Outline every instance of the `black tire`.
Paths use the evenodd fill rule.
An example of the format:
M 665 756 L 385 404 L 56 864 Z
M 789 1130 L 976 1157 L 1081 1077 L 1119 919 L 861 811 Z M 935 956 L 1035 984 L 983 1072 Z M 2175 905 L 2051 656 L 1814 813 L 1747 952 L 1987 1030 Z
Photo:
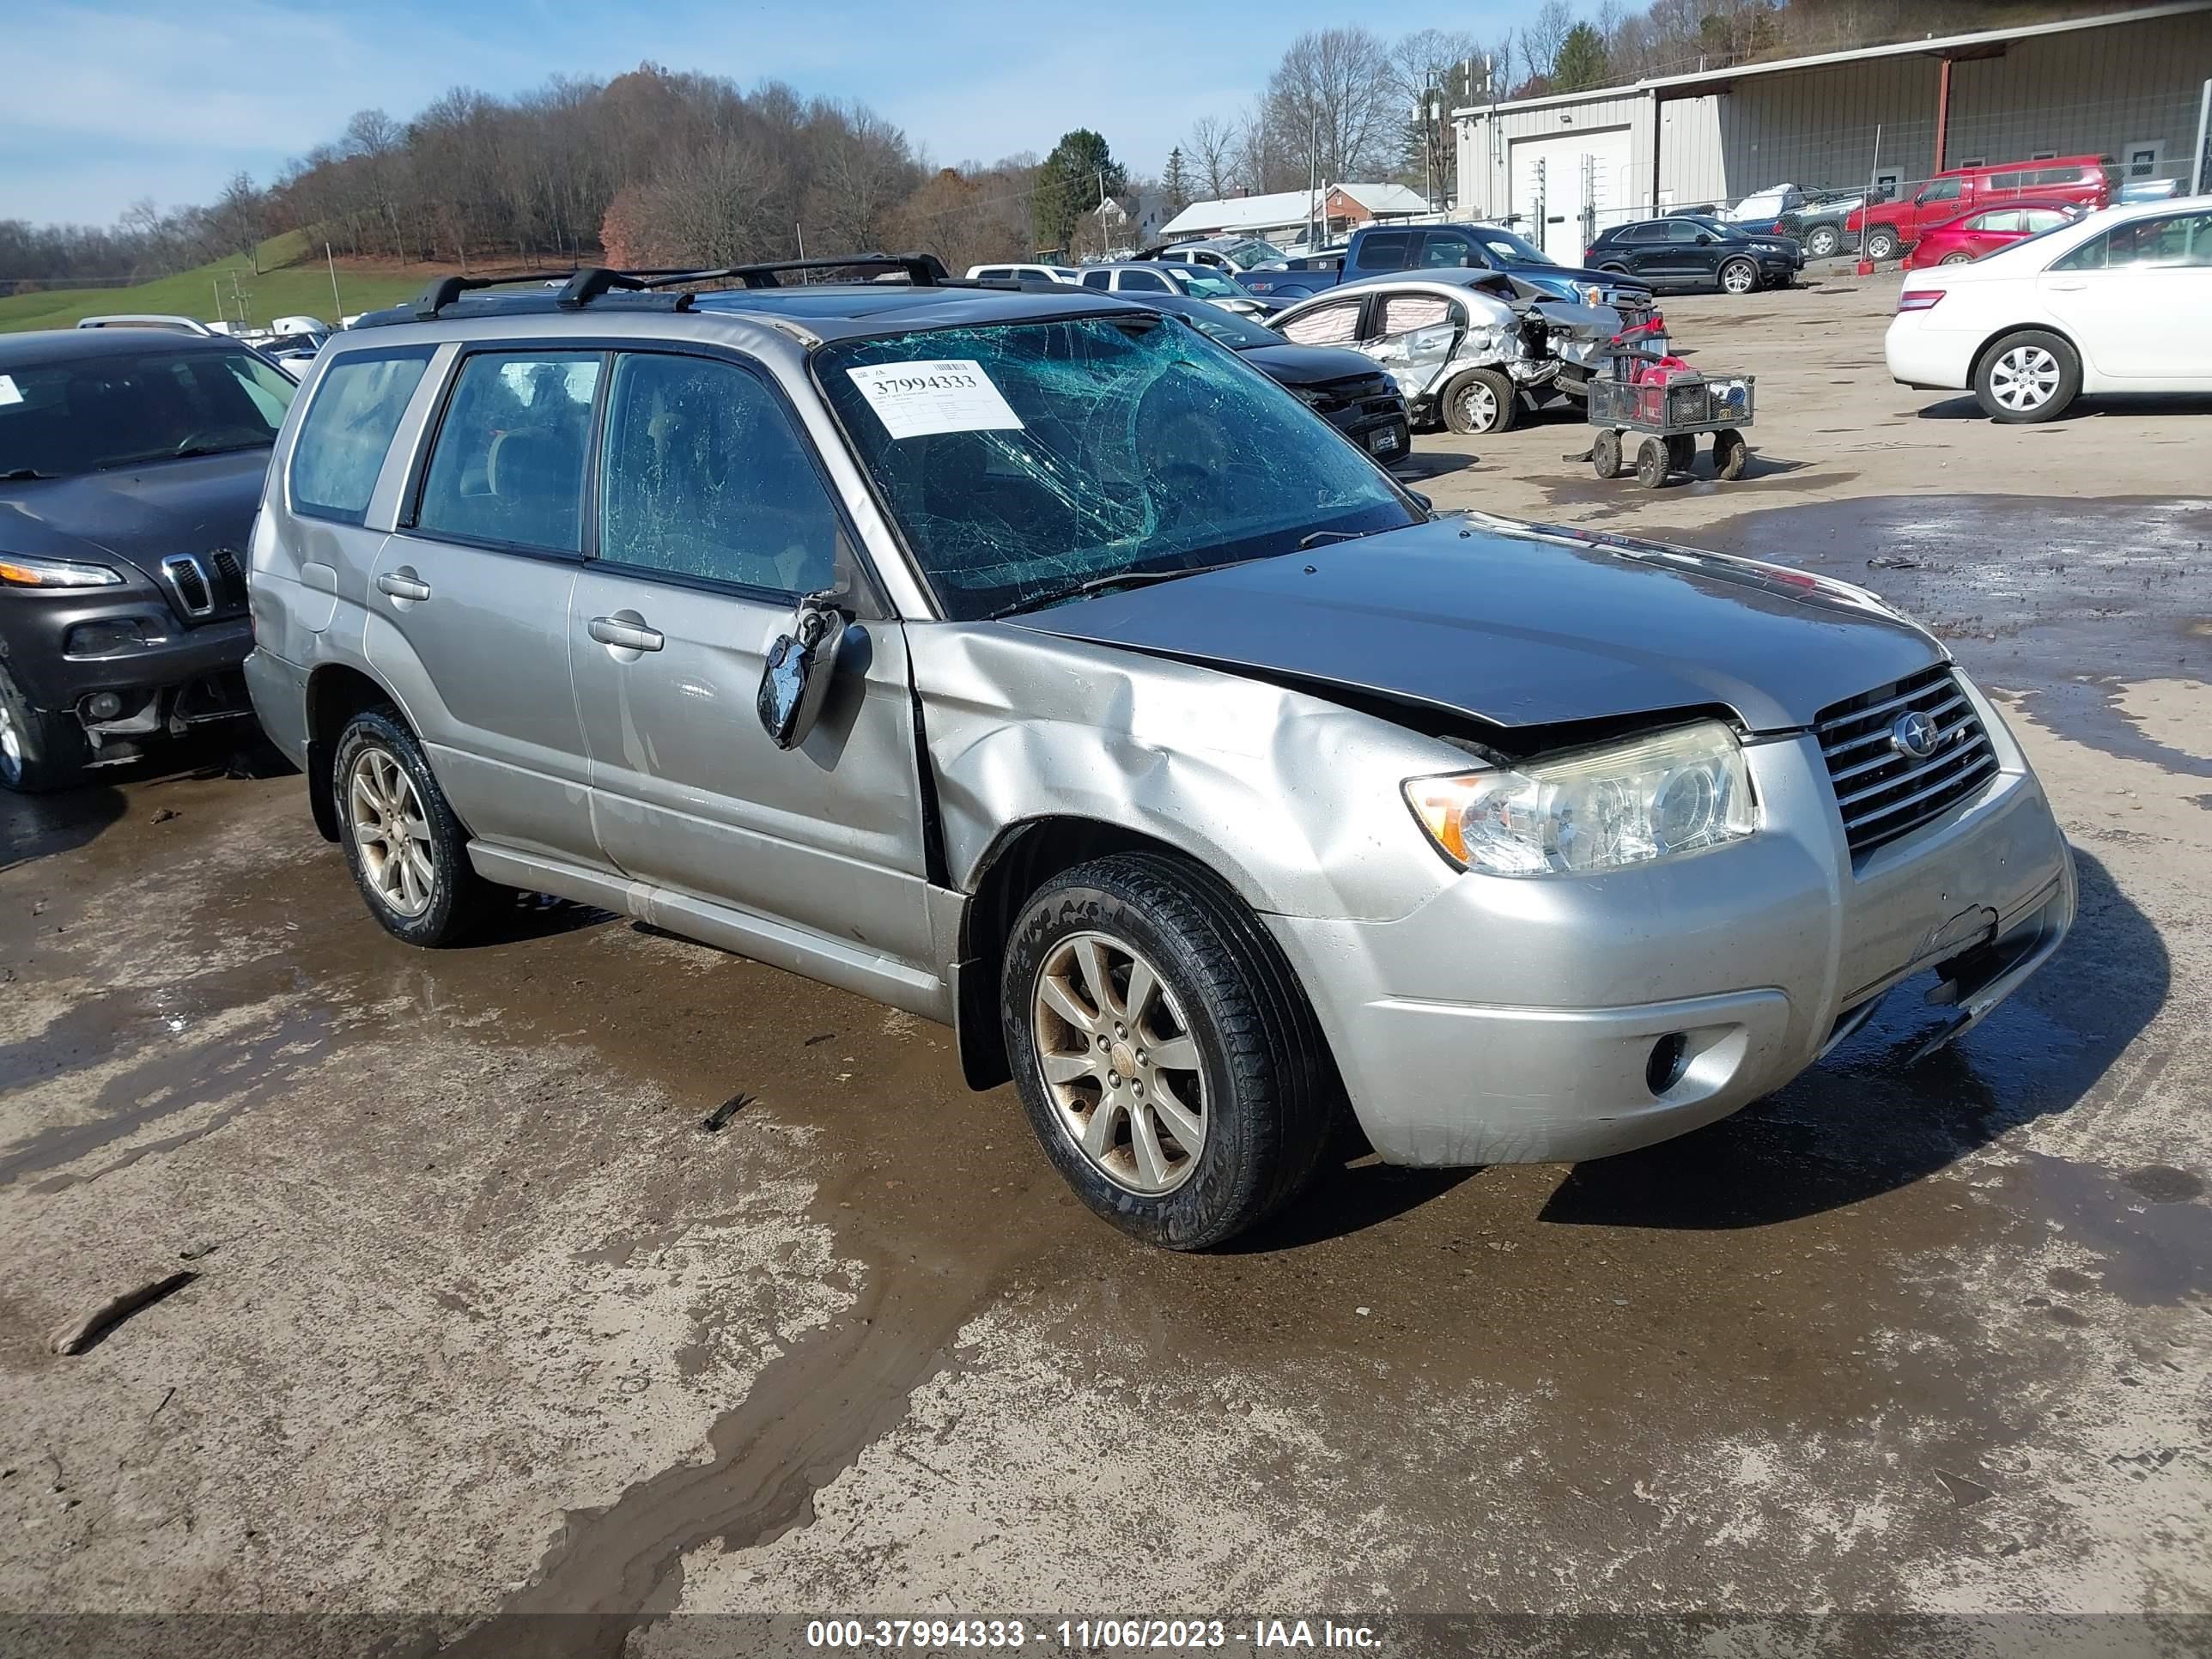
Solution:
M 1878 228 L 1867 233 L 1863 245 L 1863 253 L 1868 259 L 1877 262 L 1887 260 L 1896 257 L 1900 246 L 1895 231 L 1886 228 Z
M 1724 481 L 1733 481 L 1741 477 L 1747 467 L 1749 452 L 1747 442 L 1739 429 L 1723 428 L 1715 432 L 1712 445 L 1712 456 L 1715 477 Z
M 1026 905 L 1007 944 L 1000 989 L 1002 1025 L 1015 1082 L 1041 1145 L 1071 1187 L 1095 1212 L 1135 1237 L 1170 1249 L 1197 1250 L 1219 1244 L 1261 1222 L 1304 1188 L 1329 1140 L 1342 1094 L 1331 1056 L 1304 993 L 1279 949 L 1241 902 L 1207 872 L 1167 855 L 1126 853 L 1067 870 Z M 1035 1021 L 1040 979 L 1059 948 L 1082 933 L 1102 935 L 1141 953 L 1180 1009 L 1187 1035 L 1194 1042 L 1204 1089 L 1204 1140 L 1190 1167 L 1172 1190 L 1147 1195 L 1112 1179 L 1078 1144 L 1044 1079 Z M 1066 1028 L 1079 1047 L 1081 1030 Z
M 1805 249 L 1808 257 L 1824 258 L 1832 257 L 1840 250 L 1841 236 L 1838 230 L 1829 226 L 1814 227 L 1808 235 Z
M 1600 429 L 1593 441 L 1591 457 L 1594 470 L 1599 479 L 1610 480 L 1619 477 L 1622 471 L 1621 434 L 1617 430 L 1606 427 Z
M 1938 264 L 1946 266 L 1966 264 L 1972 262 L 1975 256 L 1963 252 L 1955 252 L 1942 258 Z
M 1675 472 L 1686 472 L 1692 468 L 1696 453 L 1696 440 L 1693 434 L 1683 434 L 1668 437 L 1667 441 L 1668 471 Z
M 1983 410 L 1995 422 L 2010 424 L 2038 423 L 2055 418 L 2069 407 L 2081 391 L 2081 368 L 2078 355 L 2064 338 L 2043 330 L 2021 330 L 2001 337 L 1984 351 L 1975 369 L 1974 392 Z M 2027 395 L 2041 389 L 2040 401 L 2029 401 Z
M 1507 375 L 1495 369 L 1476 369 L 1459 377 L 1448 387 L 1441 402 L 1443 416 L 1451 431 L 1462 436 L 1509 432 L 1517 424 L 1521 411 L 1517 391 Z M 1482 391 L 1488 393 L 1487 408 L 1480 395 Z
M 1717 273 L 1717 282 L 1721 291 L 1741 297 L 1756 291 L 1759 286 L 1759 269 L 1754 262 L 1747 258 L 1732 258 L 1723 262 Z
M 467 856 L 468 834 L 453 811 L 428 764 L 416 739 L 392 708 L 374 707 L 356 714 L 342 732 L 335 748 L 331 775 L 332 805 L 348 865 L 369 913 L 392 937 L 417 946 L 435 947 L 461 943 L 477 929 L 501 890 L 477 875 Z M 413 837 L 425 850 L 431 872 L 428 901 L 419 914 L 405 915 L 386 898 L 373 878 L 360 836 L 356 833 L 350 794 L 356 768 L 372 752 L 389 757 L 413 788 L 426 832 Z
M 1638 483 L 1647 489 L 1657 489 L 1666 482 L 1668 473 L 1668 455 L 1666 442 L 1656 436 L 1645 438 L 1638 447 L 1635 468 Z
M 64 789 L 80 783 L 91 757 L 90 745 L 80 725 L 71 717 L 35 709 L 4 666 L 0 663 L 0 787 L 21 793 L 42 793 Z

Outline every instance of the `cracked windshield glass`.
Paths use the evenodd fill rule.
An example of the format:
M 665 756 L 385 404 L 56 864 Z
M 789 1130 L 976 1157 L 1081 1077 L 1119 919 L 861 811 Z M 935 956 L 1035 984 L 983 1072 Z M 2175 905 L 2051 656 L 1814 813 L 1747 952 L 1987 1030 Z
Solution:
M 1317 531 L 1357 535 L 1413 523 L 1417 514 L 1382 472 L 1292 397 L 1191 329 L 1170 320 L 1101 318 L 933 331 L 830 346 L 817 355 L 817 379 L 949 617 L 968 621 L 1052 604 L 1123 577 L 1203 568 L 1289 553 Z

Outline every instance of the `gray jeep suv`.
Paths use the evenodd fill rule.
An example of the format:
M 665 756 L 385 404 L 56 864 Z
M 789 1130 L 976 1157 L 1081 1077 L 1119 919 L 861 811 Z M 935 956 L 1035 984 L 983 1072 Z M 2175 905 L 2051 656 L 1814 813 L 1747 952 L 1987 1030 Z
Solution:
M 878 280 L 784 285 L 789 265 L 656 277 L 602 271 L 489 294 L 453 279 L 326 345 L 283 430 L 252 550 L 252 696 L 270 735 L 307 770 L 313 811 L 388 932 L 423 945 L 460 938 L 495 886 L 566 895 L 951 1023 L 972 1085 L 1013 1080 L 1046 1152 L 1092 1208 L 1139 1237 L 1180 1249 L 1225 1240 L 1299 1191 L 1346 1107 L 1386 1160 L 1425 1165 L 1596 1158 L 1696 1128 L 1778 1086 L 1857 1027 L 1891 988 L 1932 969 L 1930 1048 L 1984 1016 L 2058 947 L 2075 907 L 2068 848 L 2000 714 L 1929 636 L 1860 590 L 1748 561 L 1486 519 L 1437 518 L 1296 398 L 1180 320 L 1100 295 L 951 283 L 927 257 L 838 261 Z

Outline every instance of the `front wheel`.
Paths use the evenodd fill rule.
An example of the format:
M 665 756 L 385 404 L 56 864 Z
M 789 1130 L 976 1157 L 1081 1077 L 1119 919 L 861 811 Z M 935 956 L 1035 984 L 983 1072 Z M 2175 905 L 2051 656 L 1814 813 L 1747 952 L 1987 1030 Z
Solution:
M 1956 252 L 1945 256 L 1939 261 L 1940 264 L 1947 266 L 1965 264 L 1972 262 L 1974 256 L 1965 252 Z
M 1718 274 L 1720 289 L 1732 295 L 1741 296 L 1752 293 L 1757 286 L 1758 272 L 1756 265 L 1748 259 L 1731 259 L 1723 265 Z
M 1449 429 L 1459 435 L 1478 435 L 1510 431 L 1517 423 L 1520 401 L 1510 379 L 1498 370 L 1477 369 L 1462 377 L 1449 388 L 1443 401 L 1443 414 Z
M 1981 407 L 1993 420 L 2004 423 L 2034 423 L 2054 418 L 2068 407 L 2080 391 L 2081 373 L 2079 357 L 2065 340 L 2048 331 L 2027 330 L 2005 336 L 1985 353 L 1975 374 L 1975 392 Z
M 1035 1132 L 1062 1176 L 1095 1212 L 1139 1238 L 1170 1249 L 1194 1251 L 1222 1243 L 1262 1220 L 1305 1186 L 1328 1140 L 1336 1103 L 1335 1073 L 1313 1015 L 1277 945 L 1239 902 L 1204 872 L 1167 856 L 1131 853 L 1101 859 L 1066 872 L 1028 903 L 1008 944 L 1001 981 L 1001 1020 L 1016 1084 Z
M 1749 453 L 1747 442 L 1739 429 L 1722 428 L 1715 433 L 1712 442 L 1712 459 L 1716 477 L 1725 481 L 1733 481 L 1741 477 L 1747 467 Z
M 467 834 L 454 815 L 411 732 L 389 710 L 371 708 L 355 715 L 338 738 L 331 771 L 336 814 L 349 866 L 372 916 L 390 933 L 410 945 L 439 946 L 460 942 L 477 928 L 495 890 L 477 875 L 467 857 Z
M 1595 476 L 1601 480 L 1611 480 L 1619 477 L 1623 470 L 1621 435 L 1618 430 L 1607 428 L 1600 429 L 1593 441 L 1591 459 Z
M 1655 436 L 1644 439 L 1638 451 L 1635 470 L 1638 483 L 1647 489 L 1657 489 L 1666 482 L 1669 470 L 1669 449 L 1662 440 Z
M 1899 250 L 1898 238 L 1892 230 L 1879 229 L 1868 233 L 1863 244 L 1864 257 L 1872 261 L 1885 261 L 1895 257 Z
M 1832 227 L 1821 226 L 1814 228 L 1809 235 L 1807 245 L 1807 252 L 1810 257 L 1824 258 L 1832 257 L 1840 248 L 1840 234 Z
M 92 751 L 82 728 L 68 716 L 36 709 L 4 667 L 0 665 L 0 788 L 23 793 L 45 793 L 66 788 L 80 781 Z

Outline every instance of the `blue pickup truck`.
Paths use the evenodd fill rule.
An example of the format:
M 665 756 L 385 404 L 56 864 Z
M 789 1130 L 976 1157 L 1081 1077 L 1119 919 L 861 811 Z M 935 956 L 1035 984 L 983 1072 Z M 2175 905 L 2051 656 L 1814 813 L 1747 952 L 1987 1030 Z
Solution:
M 1240 275 L 1241 284 L 1252 294 L 1284 302 L 1303 299 L 1346 281 L 1426 270 L 1469 267 L 1505 271 L 1556 299 L 1578 303 L 1601 303 L 1607 291 L 1625 290 L 1649 294 L 1649 286 L 1612 273 L 1561 266 L 1527 240 L 1501 226 L 1464 223 L 1423 226 L 1368 226 L 1354 231 L 1340 263 L 1323 256 L 1295 262 L 1290 269 L 1254 269 Z

